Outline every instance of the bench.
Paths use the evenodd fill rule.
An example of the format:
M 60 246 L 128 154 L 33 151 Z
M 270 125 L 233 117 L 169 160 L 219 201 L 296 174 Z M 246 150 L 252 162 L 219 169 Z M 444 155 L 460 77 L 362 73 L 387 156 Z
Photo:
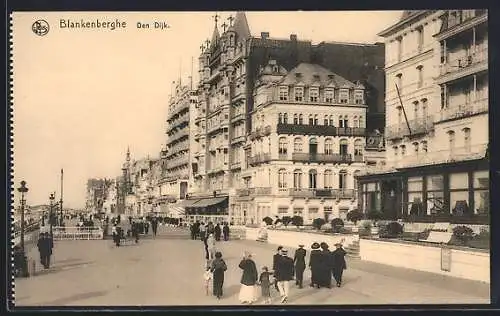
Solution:
M 451 232 L 431 231 L 430 231 L 429 235 L 426 239 L 418 240 L 420 241 L 434 243 L 442 243 L 446 244 L 450 241 L 453 234 Z

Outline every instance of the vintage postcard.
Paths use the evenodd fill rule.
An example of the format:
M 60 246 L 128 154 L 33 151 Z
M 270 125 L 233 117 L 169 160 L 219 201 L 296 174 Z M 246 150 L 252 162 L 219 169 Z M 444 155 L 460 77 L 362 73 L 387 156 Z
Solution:
M 10 15 L 12 108 L 12 294 L 10 298 L 13 307 L 104 306 L 274 306 L 321 305 L 362 307 L 366 305 L 409 304 L 490 304 L 490 215 L 488 108 L 488 11 L 472 10 L 250 12 L 14 12 Z

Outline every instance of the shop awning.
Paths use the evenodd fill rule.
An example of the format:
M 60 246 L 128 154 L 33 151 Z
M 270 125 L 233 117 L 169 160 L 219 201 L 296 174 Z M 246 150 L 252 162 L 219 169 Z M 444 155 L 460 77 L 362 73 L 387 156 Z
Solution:
M 226 198 L 228 197 L 219 197 L 215 198 L 208 198 L 199 200 L 199 201 L 191 206 L 192 207 L 205 207 L 215 205 L 223 202 L 228 199 Z
M 191 207 L 191 206 L 201 200 L 199 199 L 193 199 L 191 200 L 184 200 L 177 204 L 176 205 L 176 206 L 183 207 Z

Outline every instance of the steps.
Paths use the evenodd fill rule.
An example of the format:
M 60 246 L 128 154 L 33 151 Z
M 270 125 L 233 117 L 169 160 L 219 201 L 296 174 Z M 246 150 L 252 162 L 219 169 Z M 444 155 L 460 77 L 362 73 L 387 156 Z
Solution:
M 359 240 L 355 240 L 350 244 L 345 246 L 344 248 L 347 253 L 347 256 L 351 258 L 355 258 L 360 259 L 360 251 Z

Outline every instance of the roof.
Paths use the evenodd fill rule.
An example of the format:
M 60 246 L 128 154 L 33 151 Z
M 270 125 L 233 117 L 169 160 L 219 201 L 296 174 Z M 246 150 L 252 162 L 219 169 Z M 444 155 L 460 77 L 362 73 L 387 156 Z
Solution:
M 245 12 L 239 10 L 236 14 L 235 19 L 233 25 L 229 27 L 228 31 L 233 31 L 237 34 L 237 38 L 240 40 L 249 38 L 251 35 L 246 16 Z
M 213 49 L 217 44 L 219 42 L 220 36 L 217 26 L 216 24 L 214 30 L 212 37 L 212 39 L 210 43 L 210 47 Z
M 389 36 L 395 32 L 396 32 L 405 26 L 410 21 L 411 21 L 425 13 L 430 13 L 434 11 L 430 10 L 405 10 L 402 14 L 400 20 L 396 23 L 388 27 L 377 34 L 378 36 L 385 37 Z
M 191 207 L 204 207 L 218 204 L 227 200 L 227 197 L 217 197 L 213 198 L 207 198 L 198 200 L 197 202 L 192 204 Z
M 281 84 L 292 85 L 298 84 L 311 85 L 317 84 L 321 86 L 328 86 L 328 85 L 336 87 L 354 88 L 356 85 L 344 78 L 319 65 L 315 64 L 305 63 L 301 63 L 296 67 L 289 72 L 280 82 Z

